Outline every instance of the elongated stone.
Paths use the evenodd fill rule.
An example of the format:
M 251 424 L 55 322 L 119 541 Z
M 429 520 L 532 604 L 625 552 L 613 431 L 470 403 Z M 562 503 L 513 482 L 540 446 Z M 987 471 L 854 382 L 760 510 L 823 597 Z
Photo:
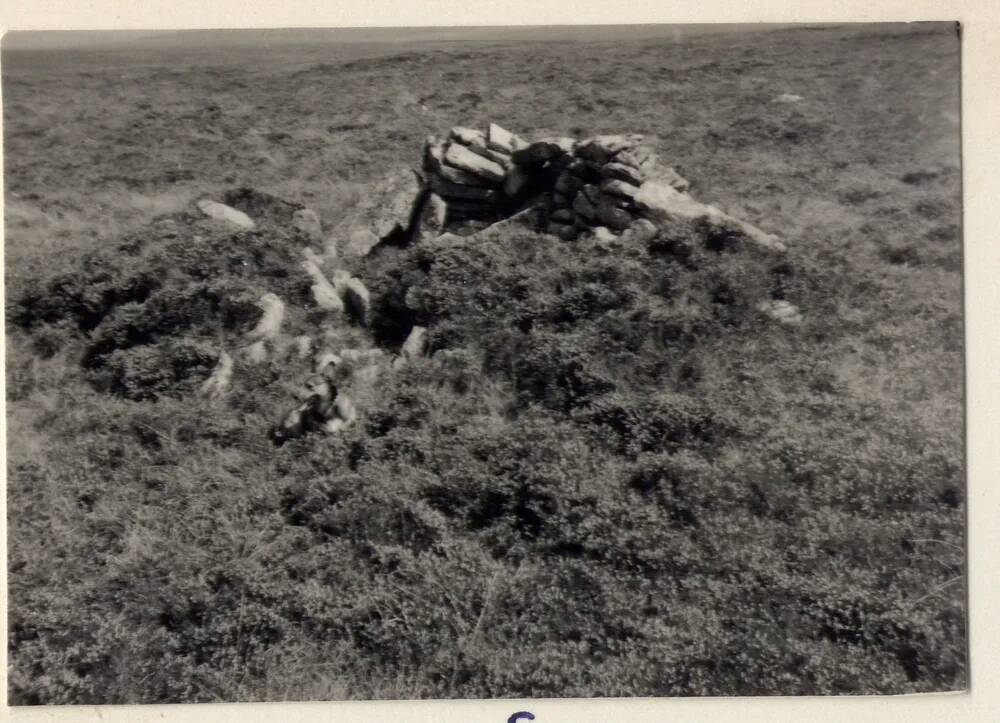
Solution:
M 485 133 L 479 130 L 459 126 L 451 128 L 450 135 L 451 139 L 455 140 L 468 147 L 478 146 L 484 148 L 487 146 L 487 138 Z
M 642 170 L 623 163 L 614 162 L 610 162 L 601 168 L 602 175 L 606 178 L 622 181 L 637 187 L 646 180 L 646 175 Z
M 619 180 L 612 179 L 608 179 L 600 184 L 600 190 L 607 194 L 630 200 L 634 199 L 639 190 L 639 187 Z
M 505 175 L 505 171 L 499 164 L 475 153 L 464 146 L 452 142 L 444 153 L 444 163 L 458 169 L 497 183 L 503 182 Z
M 487 144 L 489 148 L 508 154 L 511 154 L 514 150 L 514 134 L 494 123 L 490 123 L 487 135 Z

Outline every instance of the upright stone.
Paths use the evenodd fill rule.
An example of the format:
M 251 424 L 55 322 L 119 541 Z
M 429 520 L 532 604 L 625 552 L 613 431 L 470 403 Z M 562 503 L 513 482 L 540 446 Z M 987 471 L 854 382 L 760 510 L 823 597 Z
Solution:
M 370 322 L 371 307 L 370 302 L 370 295 L 368 290 L 360 279 L 353 277 L 347 282 L 345 289 L 345 301 L 349 309 L 361 325 L 367 327 Z

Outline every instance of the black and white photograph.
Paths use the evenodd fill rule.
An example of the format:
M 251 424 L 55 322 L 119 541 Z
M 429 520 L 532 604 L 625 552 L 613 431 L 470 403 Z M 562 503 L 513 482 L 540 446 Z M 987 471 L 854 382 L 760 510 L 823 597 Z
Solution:
M 2 37 L 7 566 L 7 701 L 13 706 L 332 701 L 891 695 L 964 691 L 969 687 L 965 351 L 960 23 L 918 22 L 12 31 Z

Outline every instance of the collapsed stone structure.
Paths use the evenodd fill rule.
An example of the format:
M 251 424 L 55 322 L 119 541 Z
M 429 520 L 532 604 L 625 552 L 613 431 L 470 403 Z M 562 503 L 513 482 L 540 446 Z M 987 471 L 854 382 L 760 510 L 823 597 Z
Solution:
M 344 267 L 338 244 L 351 256 L 364 256 L 380 244 L 400 245 L 429 243 L 450 233 L 483 233 L 517 224 L 572 242 L 586 235 L 599 242 L 645 245 L 661 235 L 740 238 L 766 253 L 783 254 L 787 248 L 777 237 L 691 197 L 687 180 L 656 156 L 639 135 L 601 135 L 579 140 L 559 136 L 529 141 L 492 123 L 486 131 L 457 126 L 444 138 L 430 137 L 425 141 L 421 171 L 393 173 L 375 184 L 370 200 L 357 211 L 363 222 L 325 236 L 321 219 L 311 210 L 291 203 L 279 213 L 309 241 L 324 244 L 322 254 L 306 245 L 300 269 L 309 280 L 315 308 L 335 317 L 344 314 L 363 327 L 370 323 L 371 299 L 365 284 Z M 333 349 L 322 337 L 285 338 L 281 329 L 286 307 L 274 293 L 265 294 L 258 303 L 264 314 L 246 336 L 246 346 L 236 352 L 253 364 L 293 352 L 301 359 L 314 355 L 314 372 L 296 391 L 297 402 L 271 432 L 276 445 L 315 430 L 336 433 L 356 420 L 359 413 L 345 389 L 372 384 L 386 370 L 399 367 L 427 354 L 427 328 L 414 326 L 399 353 L 392 361 L 378 348 Z M 197 204 L 203 214 L 243 230 L 255 228 L 253 196 L 241 189 L 223 197 L 237 208 L 205 198 Z M 206 397 L 220 398 L 232 377 L 233 358 L 222 350 L 216 369 L 201 388 Z M 803 321 L 798 309 L 785 300 L 762 300 L 757 311 L 783 324 L 795 325 Z M 263 213 L 275 214 L 273 203 Z
M 426 204 L 444 217 L 443 226 L 470 221 L 496 221 L 532 204 L 541 207 L 545 230 L 569 242 L 596 229 L 642 242 L 655 235 L 660 225 L 682 222 L 698 222 L 710 224 L 721 232 L 738 234 L 761 246 L 779 252 L 785 248 L 777 238 L 710 205 L 698 203 L 686 193 L 691 184 L 671 167 L 662 165 L 655 152 L 642 144 L 642 135 L 601 135 L 581 140 L 564 137 L 552 137 L 529 142 L 493 123 L 486 131 L 454 126 L 445 140 L 430 136 L 425 143 L 423 166 L 429 195 Z

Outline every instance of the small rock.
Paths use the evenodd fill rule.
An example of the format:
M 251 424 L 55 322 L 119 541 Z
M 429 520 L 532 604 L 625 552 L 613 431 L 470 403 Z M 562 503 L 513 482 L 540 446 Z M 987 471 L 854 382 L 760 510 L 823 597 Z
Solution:
M 456 143 L 452 143 L 448 147 L 444 155 L 445 164 L 488 180 L 498 183 L 504 181 L 505 171 L 500 165 L 471 151 L 466 147 Z
M 297 354 L 300 359 L 305 359 L 311 354 L 313 342 L 311 338 L 307 335 L 302 335 L 295 337 L 294 342 Z
M 368 327 L 370 320 L 370 295 L 368 290 L 360 279 L 353 277 L 345 284 L 344 300 L 348 308 L 362 326 Z
M 306 208 L 297 210 L 293 213 L 292 220 L 293 227 L 308 237 L 311 241 L 320 241 L 322 238 L 322 228 L 320 220 L 317 214 L 311 209 Z
M 329 367 L 337 367 L 343 362 L 340 356 L 330 351 L 326 351 L 316 356 L 315 369 L 316 373 L 325 375 L 329 375 Z
M 546 228 L 547 233 L 555 235 L 564 240 L 569 241 L 575 240 L 578 235 L 577 229 L 571 224 L 563 224 L 552 222 L 550 222 Z
M 418 221 L 418 226 L 416 230 L 415 241 L 421 243 L 431 240 L 441 234 L 443 231 L 447 215 L 447 203 L 435 193 L 431 193 L 426 200 Z
M 198 208 L 208 217 L 225 222 L 242 229 L 250 230 L 255 228 L 255 222 L 245 213 L 229 206 L 218 202 L 206 199 L 202 200 L 197 203 Z
M 612 243 L 618 241 L 619 237 L 614 234 L 607 228 L 603 226 L 592 227 L 591 234 L 594 241 L 601 243 Z
M 485 149 L 487 146 L 487 138 L 484 132 L 466 127 L 456 126 L 451 129 L 450 134 L 450 138 L 469 148 L 478 147 Z
M 790 325 L 796 325 L 802 322 L 803 318 L 798 308 L 786 301 L 782 300 L 765 301 L 758 305 L 758 310 L 768 316 L 783 324 Z
M 233 358 L 224 350 L 220 352 L 218 364 L 209 377 L 202 385 L 200 389 L 201 395 L 212 399 L 221 398 L 225 393 L 230 385 L 233 369 Z
M 566 170 L 558 176 L 554 185 L 553 190 L 571 197 L 584 187 L 584 182 L 579 176 L 568 170 Z
M 342 296 L 346 293 L 347 285 L 351 278 L 351 274 L 345 269 L 339 268 L 334 270 L 331 275 L 330 280 L 337 292 Z
M 420 326 L 414 326 L 401 348 L 400 353 L 401 357 L 411 361 L 425 356 L 427 348 L 427 328 Z
M 615 162 L 610 162 L 602 167 L 601 172 L 605 178 L 619 180 L 636 187 L 646 180 L 646 174 L 640 169 L 627 164 Z
M 285 311 L 284 302 L 276 295 L 269 292 L 262 296 L 257 304 L 265 311 L 256 326 L 246 336 L 252 339 L 267 340 L 274 339 L 279 335 Z
M 315 302 L 322 309 L 333 312 L 341 312 L 345 307 L 336 289 L 327 279 L 317 264 L 307 257 L 302 263 L 302 269 L 314 280 L 311 289 Z
M 326 432 L 331 434 L 339 432 L 347 426 L 356 421 L 358 414 L 355 406 L 352 400 L 345 394 L 339 392 L 334 404 L 334 414 L 329 420 L 324 423 L 323 428 Z
M 623 231 L 629 227 L 635 219 L 632 215 L 620 207 L 607 197 L 602 197 L 595 207 L 596 215 L 596 219 L 615 231 Z
M 796 103 L 805 99 L 802 96 L 794 94 L 784 93 L 777 96 L 773 101 L 780 103 Z
M 407 228 L 414 203 L 420 194 L 422 183 L 416 173 L 408 169 L 402 169 L 377 182 L 367 198 L 369 216 L 372 220 L 370 228 L 380 240 L 394 231 Z
M 257 363 L 257 364 L 266 362 L 268 358 L 268 351 L 265 342 L 262 340 L 254 343 L 245 348 L 244 351 L 247 359 L 252 363 Z
M 638 192 L 639 187 L 621 180 L 613 179 L 606 179 L 599 187 L 602 192 L 621 198 L 629 200 L 633 200 Z
M 647 243 L 658 235 L 658 230 L 655 224 L 645 218 L 636 219 L 622 234 L 621 238 L 624 243 L 642 245 Z

